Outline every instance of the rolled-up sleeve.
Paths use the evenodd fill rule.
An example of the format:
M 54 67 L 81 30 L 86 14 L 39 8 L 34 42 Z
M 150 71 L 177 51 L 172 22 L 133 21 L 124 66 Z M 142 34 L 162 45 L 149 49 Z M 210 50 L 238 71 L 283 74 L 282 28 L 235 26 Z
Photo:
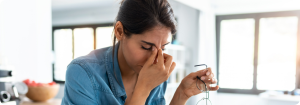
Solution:
M 68 67 L 66 73 L 65 89 L 64 93 L 64 97 L 62 100 L 62 101 L 61 105 L 97 105 L 97 103 L 98 103 L 96 99 L 95 94 L 92 83 L 90 77 L 84 68 L 78 64 L 74 64 L 70 63 Z

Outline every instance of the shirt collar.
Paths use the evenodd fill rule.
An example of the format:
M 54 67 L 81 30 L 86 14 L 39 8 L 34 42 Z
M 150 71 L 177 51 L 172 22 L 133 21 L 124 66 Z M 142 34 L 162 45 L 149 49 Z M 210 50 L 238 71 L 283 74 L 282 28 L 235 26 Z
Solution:
M 107 50 L 105 58 L 106 67 L 108 67 L 107 71 L 108 75 L 109 82 L 112 90 L 114 94 L 114 95 L 119 96 L 117 97 L 124 96 L 124 94 L 126 99 L 126 94 L 125 89 L 123 83 L 121 74 L 118 61 L 118 52 L 119 44 L 118 42 L 115 46 L 114 54 L 114 58 L 112 57 L 113 47 L 111 47 Z M 114 70 L 113 71 L 113 66 L 114 66 Z M 115 60 L 112 60 L 113 59 Z M 113 64 L 114 62 L 114 65 Z

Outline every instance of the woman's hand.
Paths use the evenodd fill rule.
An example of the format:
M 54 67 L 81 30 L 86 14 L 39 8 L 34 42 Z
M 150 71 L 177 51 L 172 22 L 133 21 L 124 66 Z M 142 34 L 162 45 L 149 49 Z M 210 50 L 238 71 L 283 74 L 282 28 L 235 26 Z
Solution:
M 152 53 L 152 54 L 148 59 L 139 73 L 137 84 L 141 84 L 147 87 L 144 87 L 150 90 L 151 90 L 168 79 L 171 73 L 174 69 L 176 65 L 174 61 L 173 63 L 173 59 L 172 56 L 169 55 L 162 52 L 162 49 L 158 49 L 158 52 L 157 49 L 154 47 L 153 46 Z
M 220 86 L 210 87 L 210 84 L 214 84 L 218 82 L 217 81 L 214 77 L 214 75 L 211 70 L 211 68 L 207 68 L 207 71 L 206 69 L 200 70 L 196 72 L 191 73 L 182 80 L 181 83 L 177 89 L 175 93 L 171 102 L 171 105 L 181 105 L 185 104 L 185 103 L 190 97 L 198 94 L 202 92 L 200 91 L 203 90 L 204 92 L 205 90 L 205 88 L 204 83 L 199 80 L 197 80 L 197 76 L 201 78 L 202 81 L 204 81 L 207 87 L 207 90 L 214 91 L 218 90 Z M 201 90 L 197 89 L 196 82 L 199 87 Z
M 141 105 L 145 104 L 146 100 L 150 93 L 152 89 L 156 87 L 168 79 L 171 73 L 174 69 L 176 64 L 171 60 L 173 59 L 172 56 L 163 53 L 161 49 L 158 49 L 158 50 L 154 47 L 153 47 L 151 56 L 148 59 L 141 70 L 140 70 L 137 82 L 132 96 L 131 100 L 125 102 L 125 105 Z
M 183 79 L 181 83 L 179 88 L 181 88 L 184 93 L 188 98 L 194 95 L 201 93 L 201 91 L 197 88 L 196 83 L 197 82 L 197 84 L 201 90 L 205 91 L 205 87 L 203 83 L 199 80 L 197 81 L 197 76 L 201 78 L 202 81 L 204 81 L 207 87 L 207 90 L 214 91 L 218 90 L 219 86 L 211 87 L 210 88 L 210 84 L 214 84 L 218 82 L 217 81 L 214 77 L 214 75 L 211 70 L 211 68 L 207 68 L 207 70 L 205 69 L 197 71 L 198 72 L 191 73 Z

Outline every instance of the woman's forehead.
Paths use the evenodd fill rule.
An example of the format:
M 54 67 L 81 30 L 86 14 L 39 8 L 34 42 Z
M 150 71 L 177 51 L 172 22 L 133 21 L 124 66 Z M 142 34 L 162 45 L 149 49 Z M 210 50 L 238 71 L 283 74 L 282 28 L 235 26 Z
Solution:
M 162 45 L 168 43 L 168 38 L 171 37 L 172 33 L 171 35 L 171 30 L 168 28 L 154 28 L 141 34 L 135 35 L 133 35 L 133 36 L 136 41 L 139 41 L 144 42 L 142 41 L 153 43 L 156 45 Z
M 150 40 L 154 41 L 154 40 L 158 41 L 156 40 L 167 40 L 169 36 L 170 38 L 171 34 L 172 36 L 170 28 L 158 26 L 156 27 L 155 27 L 151 29 L 146 31 L 139 35 L 139 38 Z

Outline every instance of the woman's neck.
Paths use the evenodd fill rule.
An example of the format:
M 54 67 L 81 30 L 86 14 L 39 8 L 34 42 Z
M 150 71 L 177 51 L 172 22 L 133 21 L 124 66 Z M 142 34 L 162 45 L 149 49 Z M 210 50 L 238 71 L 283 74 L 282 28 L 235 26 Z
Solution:
M 122 78 L 130 79 L 134 79 L 138 74 L 133 70 L 131 69 L 133 68 L 130 68 L 126 60 L 125 59 L 122 49 L 121 45 L 119 45 L 118 52 L 118 57 L 117 55 L 118 59 L 119 67 L 121 72 Z

